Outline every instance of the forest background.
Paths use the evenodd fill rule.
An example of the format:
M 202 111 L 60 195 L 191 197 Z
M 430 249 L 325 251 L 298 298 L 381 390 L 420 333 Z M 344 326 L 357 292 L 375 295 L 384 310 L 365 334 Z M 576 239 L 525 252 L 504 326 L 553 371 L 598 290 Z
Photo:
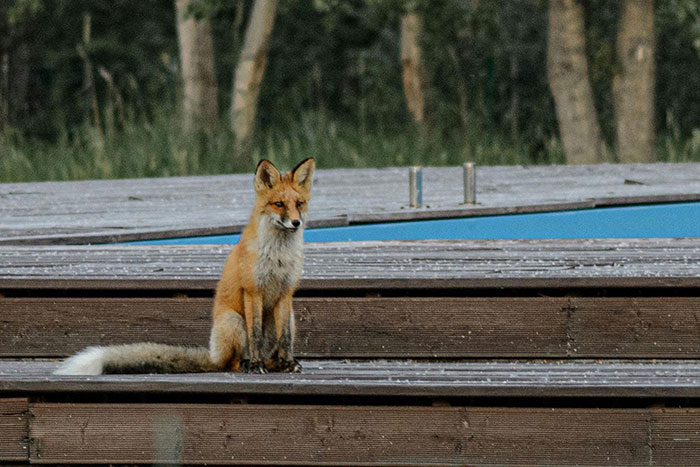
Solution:
M 511 0 L 503 2 L 480 0 L 149 0 L 5 0 L 0 3 L 0 182 L 213 174 L 251 171 L 257 159 L 266 158 L 285 168 L 306 157 L 316 156 L 320 167 L 377 167 L 393 165 L 521 164 L 678 161 L 700 161 L 700 3 L 695 0 Z

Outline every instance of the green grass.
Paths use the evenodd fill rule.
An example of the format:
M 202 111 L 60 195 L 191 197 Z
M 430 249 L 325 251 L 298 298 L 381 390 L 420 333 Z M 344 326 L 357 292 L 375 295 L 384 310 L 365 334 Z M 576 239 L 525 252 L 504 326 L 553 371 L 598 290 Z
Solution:
M 474 130 L 465 134 L 455 131 L 420 131 L 411 124 L 360 126 L 328 119 L 323 113 L 306 113 L 296 121 L 285 126 L 260 128 L 251 154 L 236 155 L 233 135 L 225 128 L 216 129 L 210 136 L 185 135 L 181 132 L 174 113 L 164 113 L 150 122 L 129 122 L 114 135 L 102 135 L 87 125 L 63 132 L 55 141 L 49 142 L 31 139 L 10 131 L 0 134 L 0 182 L 181 176 L 243 172 L 250 172 L 259 158 L 267 158 L 282 168 L 289 168 L 305 157 L 314 156 L 321 168 L 346 167 L 375 167 L 417 165 L 456 165 L 470 159 L 480 165 L 547 164 L 564 162 L 563 148 L 557 139 L 539 143 L 536 155 L 532 145 L 514 143 L 507 137 Z M 661 136 L 657 141 L 657 153 L 661 161 L 700 161 L 700 131 L 696 131 L 689 140 L 676 135 Z

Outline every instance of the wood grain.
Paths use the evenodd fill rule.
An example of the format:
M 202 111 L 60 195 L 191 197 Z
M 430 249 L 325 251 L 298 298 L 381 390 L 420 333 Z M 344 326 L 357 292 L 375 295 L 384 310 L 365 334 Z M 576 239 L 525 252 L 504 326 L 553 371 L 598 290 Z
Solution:
M 696 200 L 700 199 L 700 164 L 606 164 L 590 166 L 479 167 L 477 173 L 477 206 L 463 206 L 462 167 L 425 167 L 423 177 L 425 209 L 407 209 L 407 168 L 318 170 L 315 177 L 310 219 L 318 225 L 338 225 L 385 221 L 577 209 L 608 205 Z M 66 244 L 126 241 L 130 240 L 239 232 L 247 222 L 253 199 L 252 174 L 195 177 L 91 181 L 0 184 L 0 244 Z M 349 193 L 354 202 L 348 203 Z
M 171 344 L 207 345 L 210 327 L 210 314 L 212 299 L 164 298 L 8 298 L 0 299 L 2 314 L 0 321 L 0 357 L 46 357 L 67 356 L 88 346 L 130 343 L 147 341 Z
M 562 356 L 566 355 L 566 316 L 567 299 L 533 298 L 296 298 L 295 303 L 297 322 L 297 353 L 303 357 L 330 358 L 426 358 Z M 0 321 L 0 357 L 47 357 L 66 356 L 88 346 L 151 341 L 171 344 L 208 345 L 212 299 L 164 298 L 99 298 L 6 298 L 1 300 L 3 315 Z
M 653 456 L 654 462 L 658 465 L 672 466 L 677 465 L 700 465 L 700 434 L 697 428 L 700 423 L 700 411 L 696 408 L 686 408 L 684 409 L 668 409 L 653 412 L 653 430 L 651 434 L 651 440 L 654 447 Z
M 570 355 L 592 358 L 700 358 L 700 298 L 696 297 L 580 297 L 572 298 L 570 303 L 569 336 Z
M 470 407 L 387 407 L 251 405 L 223 406 L 197 404 L 43 404 L 31 405 L 32 463 L 144 463 L 180 461 L 190 464 L 232 464 L 379 465 L 622 465 L 649 465 L 653 447 L 649 442 L 649 414 L 646 410 L 628 409 L 478 408 Z M 673 412 L 675 419 L 682 419 L 685 414 Z
M 700 300 L 696 297 L 404 297 L 390 298 L 372 297 L 296 298 L 297 334 L 297 354 L 308 358 L 700 358 Z M 211 298 L 118 298 L 112 297 L 0 298 L 0 358 L 64 357 L 90 345 L 104 345 L 151 341 L 171 344 L 208 345 Z
M 294 309 L 298 311 L 297 341 L 302 354 L 307 357 L 336 358 L 443 358 L 561 356 L 566 354 L 566 312 L 561 311 L 567 307 L 567 299 L 538 297 L 518 298 L 479 297 L 447 298 L 432 297 L 428 298 L 389 298 L 297 299 Z
M 28 408 L 28 401 L 24 398 L 5 398 L 0 400 L 0 462 L 28 462 L 29 454 L 27 443 L 27 438 L 28 422 L 27 418 Z
M 571 361 L 498 361 L 492 362 L 470 361 L 447 362 L 395 360 L 353 361 L 323 360 L 302 360 L 304 371 L 300 374 L 272 373 L 265 375 L 223 373 L 148 375 L 57 376 L 52 374 L 59 363 L 36 361 L 0 361 L 0 393 L 19 393 L 43 396 L 54 394 L 72 394 L 77 398 L 82 394 L 121 394 L 139 397 L 148 393 L 153 397 L 197 394 L 200 400 L 212 395 L 251 397 L 271 396 L 275 400 L 287 396 L 321 396 L 327 398 L 363 396 L 368 403 L 378 397 L 390 398 L 399 405 L 407 403 L 404 397 L 423 398 L 525 398 L 533 401 L 549 398 L 601 398 L 617 400 L 624 399 L 636 403 L 643 399 L 700 398 L 700 364 L 696 361 L 647 361 L 635 362 L 575 360 Z
M 311 290 L 373 289 L 518 288 L 609 288 L 619 287 L 698 288 L 700 283 L 697 267 L 700 262 L 700 239 L 635 239 L 613 240 L 596 239 L 592 240 L 464 240 L 319 243 L 306 244 L 302 289 Z M 231 246 L 222 245 L 144 246 L 121 246 L 0 247 L 0 294 L 5 289 L 39 289 L 44 288 L 162 290 L 213 290 Z

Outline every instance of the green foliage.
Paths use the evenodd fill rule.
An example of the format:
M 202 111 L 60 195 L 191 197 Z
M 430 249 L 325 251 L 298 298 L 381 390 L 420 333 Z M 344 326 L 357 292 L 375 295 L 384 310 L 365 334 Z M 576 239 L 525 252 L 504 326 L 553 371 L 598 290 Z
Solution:
M 10 27 L 14 26 L 30 17 L 42 9 L 42 0 L 15 0 L 8 8 L 6 14 L 7 22 Z
M 95 81 L 100 108 L 106 106 L 109 93 L 106 80 L 99 75 L 97 70 L 100 66 L 113 78 L 115 89 L 131 113 L 137 115 L 149 115 L 155 107 L 174 100 L 177 78 L 177 46 L 174 10 L 172 2 L 139 2 L 131 0 L 115 0 L 108 2 L 96 0 L 42 0 L 38 9 L 23 8 L 22 22 L 13 28 L 22 32 L 20 37 L 12 37 L 12 30 L 3 30 L 8 26 L 0 23 L 0 36 L 4 33 L 12 39 L 5 49 L 12 51 L 20 41 L 27 42 L 30 50 L 30 77 L 27 107 L 30 111 L 17 123 L 28 136 L 51 140 L 84 124 L 90 114 L 90 91 L 85 87 L 84 64 L 77 51 L 77 46 L 83 42 L 83 15 L 89 13 L 91 20 L 91 40 L 84 47 L 95 69 Z M 36 3 L 30 0 L 14 0 L 15 7 L 25 3 Z
M 151 121 L 128 122 L 119 134 L 112 137 L 101 136 L 88 124 L 82 125 L 50 142 L 24 137 L 21 133 L 13 131 L 0 133 L 0 182 L 198 175 L 252 171 L 253 165 L 248 159 L 241 163 L 234 153 L 234 136 L 224 127 L 210 137 L 187 135 L 180 131 L 177 114 L 164 107 L 157 111 Z M 308 112 L 298 116 L 297 120 L 284 126 L 266 127 L 257 135 L 253 159 L 266 158 L 282 166 L 291 167 L 303 156 L 315 156 L 320 168 L 353 167 L 378 167 L 402 165 L 457 165 L 467 158 L 481 164 L 532 164 L 526 145 L 514 145 L 500 135 L 482 133 L 470 137 L 471 145 L 464 146 L 462 133 L 457 131 L 440 134 L 423 134 L 410 125 L 402 127 L 376 127 L 363 131 L 357 126 L 328 118 L 323 112 Z M 548 141 L 543 163 L 561 163 L 565 159 L 557 139 Z
M 178 124 L 180 85 L 174 0 L 147 2 L 132 0 L 10 0 L 0 3 L 0 55 L 10 56 L 10 73 L 15 76 L 16 56 L 21 44 L 28 49 L 29 65 L 26 101 L 0 122 L 0 181 L 204 174 L 250 170 L 251 158 L 267 157 L 285 166 L 305 155 L 318 157 L 321 167 L 375 167 L 400 164 L 457 164 L 469 158 L 480 164 L 563 163 L 553 102 L 546 79 L 547 1 L 524 0 L 497 2 L 461 0 L 280 0 L 258 111 L 258 128 L 252 157 L 237 158 L 226 120 L 208 136 L 184 136 Z M 656 6 L 657 56 L 657 149 L 660 160 L 700 160 L 700 4 L 695 0 L 665 0 Z M 609 145 L 614 136 L 611 82 L 616 66 L 615 37 L 620 4 L 613 0 L 585 1 L 589 66 L 597 109 Z M 194 0 L 189 12 L 196 17 L 209 16 L 212 21 L 221 111 L 227 117 L 236 60 L 252 1 Z M 424 15 L 423 56 L 427 67 L 429 87 L 426 126 L 416 128 L 406 107 L 402 86 L 399 27 L 401 15 L 413 10 Z M 93 68 L 101 126 L 94 127 L 91 103 L 92 91 L 86 87 L 85 62 L 76 49 L 81 43 Z M 84 14 L 89 14 L 92 26 L 89 43 L 82 45 Z
M 677 134 L 681 137 L 688 138 L 695 134 L 700 127 L 700 54 L 700 4 L 695 0 L 669 0 L 660 3 L 656 17 L 657 45 L 656 49 L 657 57 L 657 123 L 663 133 Z

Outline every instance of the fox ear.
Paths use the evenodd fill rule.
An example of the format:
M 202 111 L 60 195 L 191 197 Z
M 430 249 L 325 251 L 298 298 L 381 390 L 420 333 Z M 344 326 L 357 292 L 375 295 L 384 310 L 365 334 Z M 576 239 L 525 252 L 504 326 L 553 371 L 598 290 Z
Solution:
M 277 168 L 270 161 L 263 159 L 258 164 L 257 168 L 256 168 L 254 184 L 256 192 L 263 192 L 274 187 L 280 180 L 280 174 Z
M 292 171 L 293 182 L 306 191 L 310 191 L 312 185 L 315 166 L 315 162 L 314 158 L 307 158 L 298 164 Z

